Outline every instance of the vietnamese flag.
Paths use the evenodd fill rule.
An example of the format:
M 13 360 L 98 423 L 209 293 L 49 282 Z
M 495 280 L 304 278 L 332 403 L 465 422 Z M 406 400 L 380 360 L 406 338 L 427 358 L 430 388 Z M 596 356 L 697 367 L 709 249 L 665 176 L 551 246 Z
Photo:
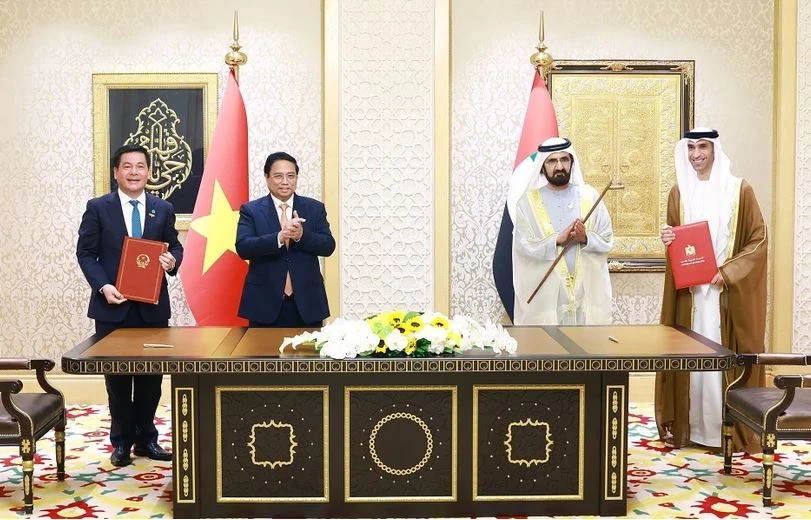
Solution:
M 219 114 L 198 193 L 184 249 L 184 258 L 179 272 L 190 309 L 199 326 L 247 326 L 247 321 L 236 316 L 248 265 L 236 254 L 235 243 L 240 206 L 248 200 L 248 137 L 246 111 L 233 68 L 229 74 Z
M 536 70 L 514 164 L 514 173 L 522 162 L 533 156 L 542 142 L 549 138 L 558 136 L 558 129 L 556 116 L 550 95 L 541 74 Z M 493 259 L 493 275 L 496 288 L 503 305 L 511 321 L 514 319 L 514 304 L 515 296 L 513 282 L 512 247 L 513 243 L 513 222 L 505 204 Z

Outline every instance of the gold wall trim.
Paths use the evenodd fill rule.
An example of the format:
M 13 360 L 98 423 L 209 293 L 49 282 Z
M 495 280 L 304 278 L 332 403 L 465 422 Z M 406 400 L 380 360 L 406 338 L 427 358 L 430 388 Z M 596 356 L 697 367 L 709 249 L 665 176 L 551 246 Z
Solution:
M 322 140 L 323 160 L 322 197 L 328 213 L 332 232 L 336 240 L 336 251 L 324 260 L 325 284 L 328 300 L 331 304 L 331 316 L 342 316 L 341 288 L 341 252 L 343 240 L 341 238 L 341 223 L 340 126 L 341 88 L 340 65 L 341 53 L 340 0 L 322 0 Z
M 774 84 L 773 125 L 772 220 L 772 237 L 771 289 L 772 305 L 770 335 L 771 341 L 770 352 L 792 352 L 794 345 L 794 243 L 795 197 L 797 78 L 797 0 L 775 0 L 774 29 L 774 55 L 773 68 Z
M 450 49 L 451 25 L 451 0 L 435 0 L 435 19 L 434 48 L 435 52 L 434 103 L 434 172 L 435 176 L 434 197 L 434 310 L 451 315 L 450 287 L 451 273 L 451 200 L 450 147 L 451 131 L 450 127 L 451 93 L 450 87 L 451 75 L 451 54 Z

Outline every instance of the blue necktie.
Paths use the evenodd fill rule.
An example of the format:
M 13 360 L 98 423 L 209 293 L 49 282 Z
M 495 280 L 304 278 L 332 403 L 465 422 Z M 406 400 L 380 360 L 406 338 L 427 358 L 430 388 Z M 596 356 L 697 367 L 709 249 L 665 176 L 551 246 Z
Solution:
M 142 238 L 142 228 L 140 214 L 138 209 L 139 201 L 135 200 L 130 200 L 129 203 L 133 206 L 131 223 L 132 225 L 132 231 L 131 236 L 134 238 Z

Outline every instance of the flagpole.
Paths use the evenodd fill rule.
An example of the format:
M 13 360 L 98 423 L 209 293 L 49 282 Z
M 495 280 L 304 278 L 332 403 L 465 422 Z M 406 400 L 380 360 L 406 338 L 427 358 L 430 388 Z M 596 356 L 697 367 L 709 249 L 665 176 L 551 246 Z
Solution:
M 239 34 L 238 11 L 235 11 L 234 15 L 233 30 L 233 42 L 230 47 L 231 51 L 226 54 L 225 58 L 225 62 L 233 71 L 238 84 L 239 81 L 239 66 L 243 65 L 247 63 L 247 55 L 240 51 L 241 47 L 239 43 Z
M 540 74 L 545 84 L 548 84 L 548 75 L 554 66 L 554 61 L 552 57 L 547 51 L 547 47 L 544 40 L 545 35 L 544 26 L 544 13 L 542 9 L 540 12 L 539 31 L 539 41 L 536 47 L 537 51 L 529 58 L 532 64 Z

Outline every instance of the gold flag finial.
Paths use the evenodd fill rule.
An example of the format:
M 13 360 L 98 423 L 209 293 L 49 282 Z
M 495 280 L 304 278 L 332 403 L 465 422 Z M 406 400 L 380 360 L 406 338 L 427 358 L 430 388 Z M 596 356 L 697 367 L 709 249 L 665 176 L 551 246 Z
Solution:
M 225 59 L 225 63 L 231 67 L 234 70 L 236 79 L 238 80 L 239 66 L 243 65 L 247 63 L 247 55 L 240 51 L 241 47 L 239 43 L 238 11 L 235 11 L 233 29 L 233 42 L 230 47 L 231 51 L 226 54 Z
M 530 58 L 531 63 L 541 75 L 545 83 L 547 82 L 547 78 L 549 73 L 553 67 L 553 58 L 546 52 L 547 48 L 544 41 L 544 13 L 542 9 L 540 12 L 539 31 L 539 41 L 536 47 L 537 51 Z

